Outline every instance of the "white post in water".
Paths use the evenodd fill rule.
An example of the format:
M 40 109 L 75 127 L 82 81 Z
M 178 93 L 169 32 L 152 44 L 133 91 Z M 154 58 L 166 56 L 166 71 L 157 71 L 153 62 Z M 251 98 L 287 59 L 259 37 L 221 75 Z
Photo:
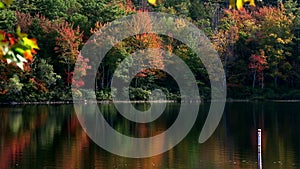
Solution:
M 258 169 L 262 169 L 262 155 L 261 140 L 262 140 L 261 137 L 261 129 L 258 129 Z

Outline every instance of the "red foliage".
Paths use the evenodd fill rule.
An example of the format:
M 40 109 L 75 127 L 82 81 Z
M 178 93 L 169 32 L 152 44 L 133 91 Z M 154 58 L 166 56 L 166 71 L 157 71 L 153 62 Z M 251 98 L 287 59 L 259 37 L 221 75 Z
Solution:
M 131 0 L 126 0 L 125 5 L 124 2 L 120 2 L 119 4 L 120 8 L 121 9 L 125 10 L 126 14 L 130 14 L 135 12 L 136 10 L 134 6 L 134 5 Z
M 57 52 L 61 53 L 62 57 L 67 57 L 68 60 L 72 62 L 70 63 L 75 63 L 76 60 L 79 53 L 79 46 L 82 44 L 83 32 L 81 32 L 79 27 L 78 27 L 75 29 L 73 29 L 73 24 L 70 24 L 66 21 L 59 24 L 57 24 L 56 30 L 59 34 L 60 36 L 56 38 L 56 43 L 58 47 L 56 48 L 55 48 Z
M 266 62 L 266 57 L 261 55 L 257 55 L 253 54 L 250 58 L 251 62 L 249 65 L 250 70 L 251 69 L 255 69 L 257 72 L 261 72 L 266 68 L 267 60 Z
M 45 85 L 45 83 L 39 80 L 34 78 L 30 78 L 29 80 L 31 84 L 32 83 L 33 84 L 35 89 L 41 91 L 48 92 L 48 90 Z
M 254 72 L 256 72 L 258 76 L 258 80 L 262 82 L 263 84 L 263 71 L 268 67 L 267 62 L 266 56 L 264 56 L 264 52 L 262 50 L 261 53 L 259 55 L 255 54 L 251 55 L 250 59 L 249 68 L 250 69 Z
M 79 47 L 83 42 L 83 32 L 81 32 L 79 26 L 75 29 L 73 29 L 73 24 L 69 24 L 69 23 L 65 21 L 60 24 L 58 24 L 56 30 L 59 34 L 60 36 L 56 38 L 56 41 L 57 47 L 55 48 L 56 52 L 60 54 L 60 55 L 64 60 L 66 64 L 71 65 L 75 64 L 76 60 L 79 67 L 78 71 L 77 73 L 78 77 L 73 78 L 74 72 L 70 72 L 70 68 L 66 71 L 67 79 L 66 81 L 69 86 L 71 83 L 77 88 L 84 86 L 84 82 L 81 78 L 87 75 L 86 70 L 92 68 L 87 64 L 89 60 L 81 55 L 79 51 Z
M 24 14 L 26 13 L 22 13 L 17 11 L 18 12 L 15 12 L 17 19 L 18 24 L 20 27 L 22 31 L 27 32 L 28 32 L 29 29 L 33 21 L 33 17 L 28 13 Z
M 56 40 L 56 46 L 54 49 L 59 56 L 69 68 L 65 70 L 66 78 L 66 82 L 69 86 L 72 82 L 76 87 L 80 87 L 85 84 L 81 78 L 87 74 L 86 70 L 92 68 L 87 64 L 89 60 L 80 55 L 79 49 L 83 42 L 83 33 L 78 26 L 75 30 L 72 25 L 66 21 L 62 21 L 58 22 L 51 21 L 44 16 L 37 14 L 33 17 L 29 14 L 26 14 L 18 12 L 16 13 L 18 21 L 22 29 L 26 30 L 30 29 L 33 19 L 36 19 L 38 23 L 46 34 L 49 33 L 57 33 L 58 35 L 55 40 Z M 79 77 L 73 78 L 74 72 L 71 71 L 71 66 L 72 68 L 76 61 L 76 59 L 80 66 L 80 70 Z M 31 61 L 31 55 L 27 54 L 25 56 Z
M 89 60 L 88 58 L 84 58 L 81 54 L 79 54 L 77 60 L 76 65 L 77 63 L 76 75 L 78 76 L 74 77 L 74 72 L 68 72 L 65 70 L 66 75 L 66 80 L 67 84 L 71 84 L 74 86 L 72 87 L 78 88 L 84 86 L 84 82 L 82 78 L 87 75 L 87 70 L 92 68 L 88 64 Z
M 135 76 L 140 78 L 147 77 L 149 75 L 154 75 L 158 72 L 157 71 L 156 69 L 144 69 L 142 70 Z

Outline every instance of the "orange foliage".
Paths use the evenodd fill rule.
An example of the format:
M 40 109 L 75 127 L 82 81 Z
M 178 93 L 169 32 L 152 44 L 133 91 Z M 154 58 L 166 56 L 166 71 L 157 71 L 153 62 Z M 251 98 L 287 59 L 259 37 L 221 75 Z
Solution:
M 29 82 L 33 84 L 35 89 L 38 90 L 46 92 L 48 92 L 48 90 L 45 85 L 45 83 L 40 81 L 40 80 L 33 78 L 31 78 L 30 77 Z
M 120 4 L 120 9 L 124 9 L 123 10 L 125 9 L 126 14 L 130 14 L 135 12 L 136 10 L 131 0 L 126 0 L 125 5 L 124 2 L 120 2 L 119 6 Z

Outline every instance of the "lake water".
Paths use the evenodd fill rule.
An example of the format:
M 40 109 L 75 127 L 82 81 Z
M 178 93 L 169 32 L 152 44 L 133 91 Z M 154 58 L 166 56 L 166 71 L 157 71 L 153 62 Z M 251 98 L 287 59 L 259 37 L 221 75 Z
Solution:
M 235 103 L 226 103 L 226 108 L 221 121 L 217 129 L 209 140 L 202 144 L 198 144 L 198 137 L 210 105 L 209 103 L 203 103 L 200 107 L 198 118 L 195 125 L 185 139 L 172 149 L 162 154 L 149 158 L 143 158 L 139 159 L 122 157 L 109 153 L 95 144 L 86 134 L 79 123 L 72 104 L 66 105 L 22 105 L 9 106 L 1 105 L 0 110 L 0 169 L 12 168 L 33 169 L 71 169 L 75 168 L 84 169 L 92 168 L 107 169 L 150 169 L 154 168 L 163 169 L 233 169 L 248 169 L 257 168 L 257 129 L 261 127 L 263 135 L 263 169 L 285 169 L 300 168 L 300 103 L 249 102 L 245 103 Z M 99 105 L 107 121 L 117 130 L 127 135 L 138 137 L 147 137 L 161 133 L 173 124 L 177 116 L 180 105 L 175 103 L 170 103 L 160 118 L 148 124 L 139 124 L 128 121 L 118 114 L 113 105 L 107 104 Z M 142 109 L 148 105 L 138 103 L 137 108 Z

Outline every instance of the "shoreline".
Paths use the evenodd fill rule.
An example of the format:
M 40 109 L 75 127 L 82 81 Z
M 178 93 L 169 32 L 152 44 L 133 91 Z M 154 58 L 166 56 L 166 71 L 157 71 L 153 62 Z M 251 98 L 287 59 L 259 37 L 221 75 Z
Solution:
M 80 103 L 85 104 L 89 103 L 96 104 L 94 103 L 101 104 L 109 104 L 114 102 L 115 103 L 175 103 L 178 101 L 172 100 L 162 100 L 144 101 L 121 101 L 103 100 L 99 101 L 87 100 L 78 100 L 72 101 L 74 100 L 71 100 L 67 101 L 45 101 L 27 102 L 14 102 L 16 101 L 8 102 L 0 102 L 0 105 L 54 105 L 69 104 L 73 104 Z
M 15 101 L 9 102 L 0 102 L 0 105 L 53 105 L 70 104 L 74 104 L 78 103 L 87 104 L 87 103 L 91 104 L 101 104 L 120 103 L 179 103 L 178 101 L 174 100 L 154 100 L 150 101 L 144 100 L 146 101 L 141 100 L 133 101 L 121 101 L 103 100 L 99 101 L 87 100 L 70 100 L 66 101 L 47 101 L 27 102 L 13 102 Z M 226 103 L 243 102 L 269 102 L 288 103 L 300 103 L 300 100 L 293 100 L 289 99 L 285 100 L 281 99 L 277 100 L 272 99 L 268 100 L 262 100 L 242 99 L 230 99 L 230 98 L 226 100 Z M 190 103 L 207 103 L 211 102 L 211 100 L 201 101 L 198 100 L 189 102 Z

